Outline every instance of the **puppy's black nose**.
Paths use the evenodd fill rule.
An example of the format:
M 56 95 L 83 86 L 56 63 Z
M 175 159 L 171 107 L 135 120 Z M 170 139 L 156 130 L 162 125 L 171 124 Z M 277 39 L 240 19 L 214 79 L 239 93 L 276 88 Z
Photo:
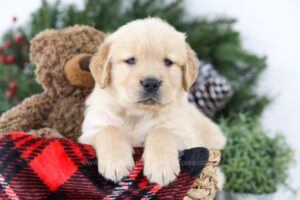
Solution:
M 143 80 L 142 79 L 141 84 L 143 88 L 146 92 L 155 92 L 159 89 L 160 85 L 160 81 L 158 79 L 154 78 L 147 78 Z

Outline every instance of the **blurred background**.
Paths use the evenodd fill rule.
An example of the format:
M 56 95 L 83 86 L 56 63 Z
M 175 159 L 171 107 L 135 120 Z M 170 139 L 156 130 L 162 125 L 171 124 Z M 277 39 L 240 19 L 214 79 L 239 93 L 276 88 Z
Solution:
M 213 65 L 218 72 L 230 82 L 234 93 L 224 108 L 214 115 L 213 119 L 219 123 L 229 138 L 228 145 L 224 151 L 221 166 L 227 177 L 227 181 L 224 188 L 226 193 L 246 193 L 255 195 L 266 194 L 271 194 L 274 199 L 300 199 L 296 193 L 300 188 L 300 166 L 296 163 L 300 159 L 299 130 L 298 126 L 300 109 L 300 61 L 299 57 L 300 33 L 300 2 L 296 0 L 246 0 L 242 1 L 228 0 L 189 0 L 183 1 L 165 0 L 133 0 L 129 1 L 111 0 L 65 0 L 60 2 L 52 0 L 45 1 L 37 0 L 25 1 L 12 0 L 8 1 L 0 1 L 0 11 L 1 15 L 0 28 L 0 114 L 7 110 L 32 94 L 43 91 L 34 79 L 34 64 L 30 62 L 28 52 L 30 39 L 43 30 L 49 28 L 61 28 L 75 24 L 85 24 L 93 26 L 105 32 L 112 32 L 119 26 L 134 19 L 150 16 L 158 16 L 170 22 L 179 30 L 187 33 L 187 39 L 201 60 Z

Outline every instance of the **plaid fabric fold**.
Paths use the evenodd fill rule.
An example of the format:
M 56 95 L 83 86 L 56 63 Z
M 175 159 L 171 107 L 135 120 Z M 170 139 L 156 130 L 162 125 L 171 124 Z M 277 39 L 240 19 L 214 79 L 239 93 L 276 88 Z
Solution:
M 77 143 L 68 139 L 57 139 L 41 138 L 20 132 L 3 135 L 0 139 L 0 199 L 13 199 L 11 200 L 26 199 L 34 200 L 43 199 L 79 199 L 104 199 L 109 200 L 116 199 L 182 199 L 185 195 L 204 167 L 208 159 L 208 150 L 204 148 L 195 148 L 186 150 L 180 153 L 181 172 L 175 181 L 164 187 L 150 183 L 143 175 L 143 162 L 141 158 L 143 150 L 142 148 L 136 148 L 134 156 L 135 165 L 129 176 L 124 178 L 117 183 L 107 180 L 98 173 L 97 168 L 97 162 L 95 152 L 91 146 Z

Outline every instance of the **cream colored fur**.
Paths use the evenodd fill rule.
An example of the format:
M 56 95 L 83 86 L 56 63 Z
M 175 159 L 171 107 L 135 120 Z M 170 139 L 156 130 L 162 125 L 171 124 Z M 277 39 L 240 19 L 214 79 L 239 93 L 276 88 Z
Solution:
M 143 157 L 144 161 L 144 174 L 153 182 L 165 185 L 174 180 L 180 171 L 178 156 L 179 150 L 195 147 L 202 147 L 222 149 L 227 141 L 217 125 L 201 113 L 187 101 L 187 91 L 197 77 L 197 69 L 198 65 L 196 55 L 185 41 L 185 35 L 177 31 L 167 23 L 157 18 L 148 18 L 134 21 L 123 26 L 106 38 L 91 62 L 91 71 L 97 83 L 93 91 L 86 101 L 86 111 L 82 129 L 83 133 L 79 140 L 80 142 L 93 145 L 97 152 L 99 172 L 109 179 L 116 181 L 127 175 L 134 164 L 132 155 L 134 146 L 145 146 Z M 161 97 L 159 103 L 152 105 L 139 104 L 141 87 L 139 82 L 149 76 L 158 78 L 162 81 L 160 89 Z M 136 64 L 129 65 L 123 61 L 131 57 L 136 58 Z M 174 64 L 169 67 L 164 65 L 163 58 L 169 58 Z

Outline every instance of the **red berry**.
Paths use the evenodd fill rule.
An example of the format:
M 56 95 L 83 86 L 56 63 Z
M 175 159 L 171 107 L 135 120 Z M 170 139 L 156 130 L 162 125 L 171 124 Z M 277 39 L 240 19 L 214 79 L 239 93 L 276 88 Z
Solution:
M 17 89 L 17 83 L 15 82 L 11 82 L 9 86 L 9 88 L 12 92 L 13 91 Z
M 24 37 L 21 35 L 19 35 L 15 37 L 15 41 L 19 44 L 24 42 Z
M 13 63 L 15 61 L 15 57 L 10 55 L 8 55 L 5 60 L 7 63 Z
M 14 97 L 15 95 L 13 91 L 9 91 L 6 93 L 6 97 L 8 97 L 10 99 Z
M 4 52 L 3 51 L 3 47 L 0 47 L 0 53 Z
M 10 48 L 12 45 L 11 41 L 6 41 L 5 43 L 5 47 Z
M 15 38 L 16 41 L 19 42 L 17 41 L 22 41 L 24 39 L 22 35 L 17 35 Z

